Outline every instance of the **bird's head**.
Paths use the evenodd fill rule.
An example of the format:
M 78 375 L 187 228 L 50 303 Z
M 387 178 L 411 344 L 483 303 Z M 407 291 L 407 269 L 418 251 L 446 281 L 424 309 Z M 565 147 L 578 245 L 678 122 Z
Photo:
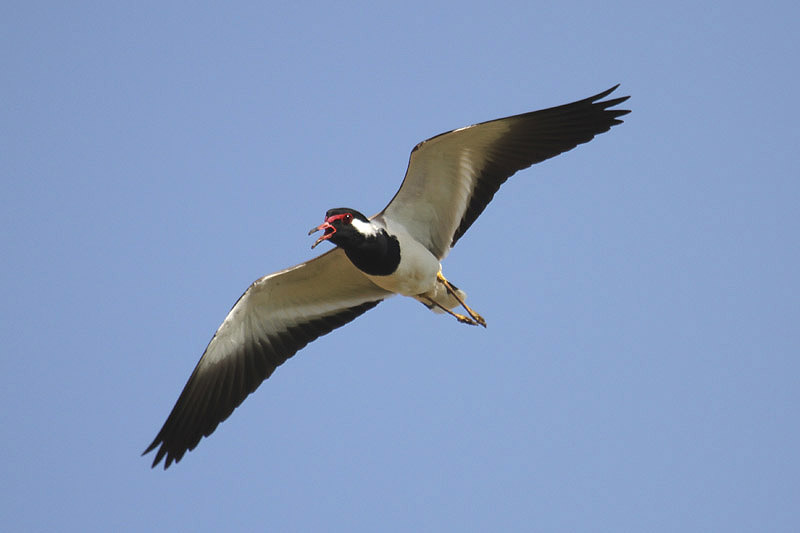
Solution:
M 326 211 L 325 220 L 321 225 L 312 228 L 309 232 L 310 235 L 318 231 L 324 231 L 323 235 L 318 238 L 312 246 L 312 249 L 325 240 L 329 240 L 333 243 L 340 246 L 347 243 L 365 239 L 365 238 L 375 235 L 376 231 L 374 227 L 367 218 L 361 213 L 353 209 L 347 208 L 337 208 Z

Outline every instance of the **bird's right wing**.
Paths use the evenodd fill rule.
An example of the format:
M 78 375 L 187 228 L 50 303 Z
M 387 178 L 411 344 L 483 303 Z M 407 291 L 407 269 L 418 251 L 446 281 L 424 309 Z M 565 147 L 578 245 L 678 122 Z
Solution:
M 503 183 L 516 172 L 569 150 L 623 122 L 618 118 L 630 112 L 613 107 L 627 100 L 628 96 L 604 100 L 616 87 L 573 103 L 480 123 L 438 135 L 418 144 L 411 153 L 405 178 L 395 196 L 377 217 L 383 216 L 402 223 L 415 239 L 422 243 L 439 259 L 443 258 L 483 211 Z
M 235 304 L 213 337 L 189 379 L 169 416 L 157 436 L 144 453 L 157 449 L 153 467 L 166 457 L 164 468 L 181 459 L 187 450 L 193 450 L 203 436 L 209 436 L 222 421 L 281 364 L 311 341 L 351 321 L 392 294 L 375 285 L 351 264 L 341 249 L 337 248 L 310 261 L 264 277 L 253 283 Z

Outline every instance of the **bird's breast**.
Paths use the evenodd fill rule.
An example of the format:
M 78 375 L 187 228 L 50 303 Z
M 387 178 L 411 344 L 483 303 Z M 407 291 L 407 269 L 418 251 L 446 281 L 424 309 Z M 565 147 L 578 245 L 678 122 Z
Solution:
M 392 292 L 407 296 L 414 296 L 428 292 L 435 287 L 437 273 L 440 269 L 439 260 L 424 246 L 408 234 L 402 226 L 390 228 L 390 234 L 396 238 L 399 243 L 400 251 L 400 261 L 395 270 L 387 275 L 368 275 L 369 279 L 378 286 Z

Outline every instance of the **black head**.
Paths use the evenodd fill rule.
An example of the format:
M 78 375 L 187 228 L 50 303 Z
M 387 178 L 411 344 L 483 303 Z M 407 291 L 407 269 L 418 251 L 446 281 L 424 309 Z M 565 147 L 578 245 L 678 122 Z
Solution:
M 372 226 L 368 219 L 362 213 L 350 208 L 335 208 L 327 211 L 325 217 L 325 221 L 320 225 L 313 228 L 309 231 L 310 235 L 317 231 L 324 230 L 324 234 L 318 238 L 312 246 L 312 249 L 325 240 L 329 240 L 338 246 L 350 242 L 362 240 L 374 233 Z

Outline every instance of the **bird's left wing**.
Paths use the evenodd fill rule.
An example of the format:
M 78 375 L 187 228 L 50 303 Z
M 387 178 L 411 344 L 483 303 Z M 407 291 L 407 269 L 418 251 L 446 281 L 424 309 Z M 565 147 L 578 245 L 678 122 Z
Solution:
M 412 151 L 404 181 L 393 199 L 377 217 L 385 216 L 403 224 L 415 239 L 422 243 L 441 260 L 451 248 L 482 212 L 502 184 L 515 172 L 569 150 L 620 123 L 619 117 L 630 111 L 612 108 L 629 98 L 624 96 L 603 101 L 617 86 L 588 98 L 568 104 L 482 123 L 441 134 L 418 144 Z
M 353 266 L 342 250 L 337 248 L 310 261 L 264 277 L 253 283 L 235 304 L 213 337 L 189 379 L 169 416 L 157 436 L 144 453 L 158 448 L 153 463 L 154 467 L 166 456 L 164 468 L 181 459 L 187 450 L 193 450 L 203 436 L 209 436 L 222 421 L 281 364 L 311 341 L 349 322 L 376 305 L 391 294 L 375 285 Z

